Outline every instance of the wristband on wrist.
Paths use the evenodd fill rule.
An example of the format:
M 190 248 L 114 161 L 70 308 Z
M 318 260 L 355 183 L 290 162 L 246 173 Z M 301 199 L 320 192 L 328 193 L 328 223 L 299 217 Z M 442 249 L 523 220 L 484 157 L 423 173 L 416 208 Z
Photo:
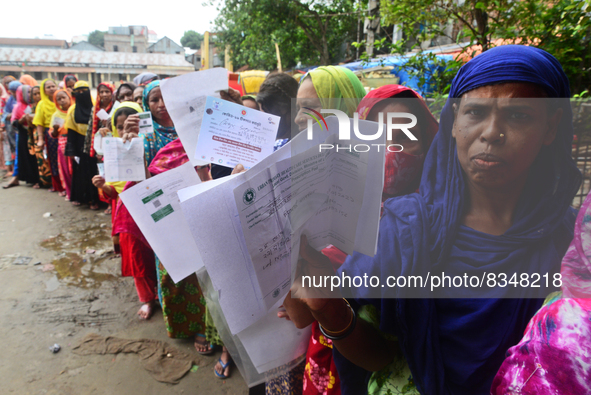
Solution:
M 354 331 L 356 324 L 357 317 L 355 312 L 347 300 L 343 298 L 347 304 L 351 312 L 351 319 L 349 323 L 343 330 L 336 332 L 330 331 L 326 329 L 321 325 L 319 323 L 319 328 L 322 334 L 328 339 L 333 340 L 331 341 L 341 340 L 347 337 Z

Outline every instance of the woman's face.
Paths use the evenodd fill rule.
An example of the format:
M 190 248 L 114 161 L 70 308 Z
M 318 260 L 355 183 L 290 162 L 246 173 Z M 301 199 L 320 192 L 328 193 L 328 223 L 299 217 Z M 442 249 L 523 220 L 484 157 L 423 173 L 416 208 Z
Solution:
M 252 109 L 259 110 L 257 102 L 251 99 L 243 99 L 243 104 L 244 106 Z
M 57 89 L 57 88 L 56 84 L 52 81 L 47 81 L 44 86 L 45 94 L 48 96 L 51 101 L 53 101 L 53 97 L 55 92 Z
M 403 152 L 413 155 L 420 155 L 424 153 L 421 130 L 419 126 L 419 122 L 424 122 L 419 115 L 417 117 L 417 125 L 409 130 L 418 140 L 410 140 L 408 136 L 400 129 L 394 129 L 392 132 L 392 140 L 387 141 L 387 145 L 396 144 L 403 146 Z M 400 102 L 394 103 L 388 103 L 387 99 L 380 103 L 376 104 L 371 110 L 367 118 L 370 121 L 379 122 L 379 113 L 383 113 L 382 121 L 386 124 L 386 114 L 395 112 L 402 113 L 413 113 L 408 106 Z M 404 124 L 408 123 L 408 118 L 393 118 L 392 123 L 397 124 Z
M 458 158 L 469 182 L 480 187 L 500 189 L 514 187 L 525 182 L 530 168 L 543 145 L 550 145 L 556 136 L 558 124 L 562 115 L 562 109 L 551 109 L 546 100 L 541 99 L 546 96 L 537 85 L 526 83 L 507 83 L 478 88 L 464 94 L 459 104 L 454 104 L 454 113 L 455 119 L 452 134 L 456 141 Z
M 160 87 L 155 87 L 150 92 L 148 98 L 148 104 L 152 115 L 159 124 L 166 126 L 171 120 L 163 100 L 161 92 Z
M 107 105 L 111 102 L 112 98 L 112 92 L 108 88 L 104 86 L 100 86 L 98 91 L 99 97 L 100 100 L 102 105 Z
M 31 95 L 33 103 L 34 104 L 38 103 L 41 99 L 40 90 L 38 87 L 34 87 L 33 89 L 32 87 Z
M 306 107 L 311 108 L 319 112 L 322 108 L 320 100 L 312 82 L 311 78 L 306 78 L 299 87 L 297 95 L 297 113 L 295 121 L 299 128 L 299 131 L 304 131 L 307 127 L 307 120 L 311 118 L 303 112 L 308 112 L 303 108 Z
M 124 125 L 126 118 L 127 120 L 128 115 L 124 114 L 122 114 L 118 116 L 116 120 L 116 128 L 119 135 L 119 136 L 123 136 L 124 132 Z
M 119 94 L 117 100 L 120 102 L 133 101 L 133 93 L 131 89 L 126 85 L 122 85 L 119 90 Z
M 57 105 L 64 111 L 66 111 L 70 106 L 70 100 L 68 96 L 65 92 L 58 92 L 56 96 Z
M 135 89 L 133 93 L 133 101 L 142 106 L 142 100 L 144 87 L 139 87 Z
M 73 90 L 76 83 L 77 82 L 73 79 L 68 79 L 66 82 L 66 87 Z

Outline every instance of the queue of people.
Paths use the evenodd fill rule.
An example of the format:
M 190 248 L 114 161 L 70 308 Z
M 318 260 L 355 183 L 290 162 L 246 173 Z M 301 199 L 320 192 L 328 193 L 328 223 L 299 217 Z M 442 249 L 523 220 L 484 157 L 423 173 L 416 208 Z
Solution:
M 545 301 L 538 298 L 438 299 L 372 298 L 366 288 L 357 289 L 354 299 L 295 297 L 304 291 L 296 280 L 276 319 L 288 319 L 299 328 L 312 327 L 305 362 L 264 384 L 266 394 L 576 394 L 591 393 L 590 342 L 591 324 L 591 265 L 588 251 L 591 235 L 591 200 L 586 200 L 578 214 L 570 205 L 581 183 L 581 174 L 571 156 L 573 133 L 569 83 L 559 62 L 549 53 L 532 47 L 512 45 L 493 48 L 467 62 L 454 78 L 448 100 L 438 122 L 420 95 L 406 86 L 387 85 L 367 93 L 358 78 L 345 67 L 323 66 L 306 73 L 299 82 L 285 73 L 270 73 L 254 96 L 244 96 L 230 88 L 221 98 L 281 117 L 274 149 L 282 149 L 296 133 L 306 130 L 309 119 L 304 110 L 339 109 L 349 116 L 377 122 L 381 113 L 413 113 L 419 121 L 411 130 L 417 141 L 397 129 L 387 143 L 404 145 L 403 152 L 387 152 L 377 253 L 373 258 L 355 252 L 351 257 L 332 245 L 317 252 L 302 238 L 300 267 L 302 275 L 329 275 L 346 271 L 349 275 L 384 274 L 396 276 L 418 274 L 422 268 L 442 265 L 459 274 L 471 270 L 563 273 L 563 286 Z M 92 147 L 96 133 L 129 139 L 143 137 L 147 178 L 189 162 L 164 101 L 158 76 L 146 73 L 118 87 L 102 82 L 93 100 L 87 83 L 68 76 L 58 85 L 53 81 L 3 78 L 3 145 L 5 165 L 12 167 L 12 179 L 3 187 L 10 188 L 23 182 L 60 193 L 74 205 L 88 204 L 94 210 L 101 199 L 111 205 L 113 240 L 122 257 L 122 275 L 133 277 L 140 303 L 139 318 L 148 320 L 160 305 L 169 338 L 193 338 L 196 352 L 205 356 L 223 350 L 212 373 L 222 380 L 231 376 L 232 358 L 218 333 L 195 274 L 175 284 L 117 195 L 137 183 L 107 182 L 96 170 L 101 158 Z M 230 169 L 212 164 L 194 168 L 203 183 L 244 169 Z M 552 107 L 540 101 L 516 109 L 504 104 L 503 100 L 519 98 L 551 99 Z M 154 134 L 140 136 L 139 112 L 151 111 Z M 97 117 L 101 109 L 113 114 L 107 122 Z M 297 111 L 292 111 L 292 100 L 297 100 Z

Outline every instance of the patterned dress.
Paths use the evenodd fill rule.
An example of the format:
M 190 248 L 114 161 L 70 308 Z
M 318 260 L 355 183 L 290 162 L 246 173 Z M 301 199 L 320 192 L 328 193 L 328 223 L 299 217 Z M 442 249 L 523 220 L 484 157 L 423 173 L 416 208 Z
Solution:
M 577 217 L 574 238 L 562 262 L 560 277 L 550 278 L 551 282 L 562 281 L 561 291 L 550 295 L 537 313 L 530 321 L 520 342 L 508 350 L 507 355 L 493 382 L 491 394 L 529 394 L 544 395 L 559 394 L 564 395 L 591 394 L 591 199 L 588 195 Z

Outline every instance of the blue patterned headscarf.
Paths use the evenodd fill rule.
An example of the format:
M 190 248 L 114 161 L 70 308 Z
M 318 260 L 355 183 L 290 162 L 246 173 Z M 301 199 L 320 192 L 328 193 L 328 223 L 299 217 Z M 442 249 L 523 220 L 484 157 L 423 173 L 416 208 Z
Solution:
M 178 138 L 176 131 L 174 126 L 170 127 L 165 127 L 157 123 L 155 119 L 152 117 L 154 133 L 149 135 L 144 136 L 145 159 L 149 166 L 158 151 L 171 142 Z M 147 85 L 143 92 L 143 106 L 145 111 L 150 111 L 148 99 L 151 91 L 155 88 L 160 86 L 161 80 L 156 80 Z
M 569 82 L 559 62 L 549 53 L 533 47 L 510 45 L 490 49 L 465 64 L 453 80 L 448 101 L 442 111 L 439 130 L 426 157 L 419 193 L 391 199 L 385 202 L 380 228 L 377 254 L 371 258 L 357 253 L 348 259 L 341 268 L 351 277 L 358 275 L 377 276 L 426 275 L 428 271 L 440 273 L 442 269 L 450 276 L 479 273 L 551 273 L 559 270 L 561 259 L 572 237 L 575 217 L 574 211 L 569 207 L 581 181 L 581 175 L 571 156 L 573 132 Z M 466 202 L 466 181 L 458 159 L 455 140 L 452 136 L 454 99 L 478 87 L 508 82 L 529 82 L 542 87 L 563 112 L 556 137 L 552 144 L 541 151 L 530 170 L 530 177 L 514 213 L 513 225 L 501 236 L 488 235 L 462 225 L 461 218 Z M 401 349 L 408 363 L 418 390 L 427 394 L 488 393 L 494 376 L 503 361 L 506 349 L 518 343 L 529 320 L 542 304 L 541 299 L 386 299 L 372 300 L 368 289 L 358 288 L 356 292 L 357 301 L 362 304 L 373 303 L 381 312 L 381 331 L 398 335 Z

